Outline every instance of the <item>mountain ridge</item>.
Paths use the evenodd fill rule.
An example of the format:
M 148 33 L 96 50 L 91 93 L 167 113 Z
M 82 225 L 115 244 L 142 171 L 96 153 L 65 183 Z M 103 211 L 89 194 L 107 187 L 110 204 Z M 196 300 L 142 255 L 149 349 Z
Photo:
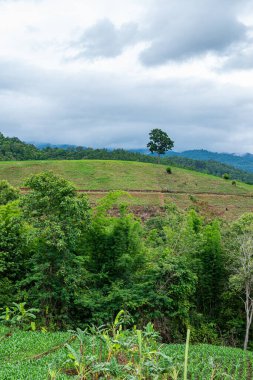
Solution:
M 214 152 L 203 149 L 195 149 L 191 150 L 187 150 L 180 152 L 170 151 L 165 154 L 166 157 L 183 157 L 196 160 L 213 161 L 219 162 L 225 164 L 233 166 L 241 170 L 253 173 L 253 154 L 249 153 L 246 153 L 239 155 L 235 153 L 225 153 L 227 152 L 222 153 Z M 132 149 L 129 151 L 138 152 L 144 154 L 151 154 L 147 149 Z

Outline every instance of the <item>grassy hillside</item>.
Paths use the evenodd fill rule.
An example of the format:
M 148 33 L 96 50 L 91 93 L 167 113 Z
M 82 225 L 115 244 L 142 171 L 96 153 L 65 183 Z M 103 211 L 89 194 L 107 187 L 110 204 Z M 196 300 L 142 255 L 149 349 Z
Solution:
M 11 336 L 5 337 L 4 330 L 0 329 L 0 376 L 1 380 L 39 380 L 52 379 L 59 380 L 80 378 L 64 370 L 68 356 L 68 351 L 64 346 L 72 334 L 65 332 L 46 333 L 36 332 L 15 331 Z M 221 380 L 225 379 L 242 380 L 252 379 L 253 373 L 253 356 L 251 352 L 246 353 L 239 349 L 221 347 L 206 345 L 194 345 L 190 346 L 189 355 L 189 364 L 188 379 L 195 380 L 207 380 L 214 379 Z M 171 373 L 173 373 L 173 367 L 179 372 L 177 379 L 183 380 L 184 345 L 163 345 L 162 350 L 167 356 L 171 358 Z M 78 341 L 70 344 L 77 348 Z M 88 375 L 87 379 L 95 378 Z M 49 375 L 51 371 L 51 378 Z
M 156 190 L 183 191 L 191 193 L 203 193 L 242 194 L 253 192 L 253 186 L 240 183 L 233 187 L 230 182 L 217 177 L 184 169 L 173 167 L 173 175 L 168 175 L 165 170 L 167 166 L 145 163 L 122 161 L 90 160 L 70 161 L 61 161 L 9 161 L 0 163 L 0 178 L 8 180 L 11 184 L 21 187 L 26 177 L 32 174 L 41 172 L 47 170 L 51 170 L 55 173 L 59 174 L 73 182 L 78 189 L 101 190 L 113 190 L 117 189 L 130 190 Z
M 228 180 L 189 170 L 173 167 L 171 176 L 165 172 L 166 166 L 146 163 L 119 161 L 93 160 L 65 161 L 16 161 L 0 162 L 0 179 L 6 179 L 13 185 L 19 187 L 24 186 L 24 179 L 32 174 L 41 172 L 46 170 L 50 170 L 73 182 L 78 190 L 88 190 L 92 191 L 97 190 L 103 191 L 114 190 L 122 190 L 133 191 L 133 196 L 132 203 L 141 206 L 145 205 L 162 206 L 167 199 L 176 202 L 180 207 L 186 208 L 193 204 L 201 208 L 207 213 L 216 215 L 230 219 L 238 216 L 247 211 L 253 210 L 253 186 L 238 182 L 235 187 L 230 180 Z M 94 193 L 89 195 L 93 201 L 102 195 Z M 160 193 L 150 193 L 147 191 L 155 191 Z M 169 193 L 162 193 L 167 190 Z

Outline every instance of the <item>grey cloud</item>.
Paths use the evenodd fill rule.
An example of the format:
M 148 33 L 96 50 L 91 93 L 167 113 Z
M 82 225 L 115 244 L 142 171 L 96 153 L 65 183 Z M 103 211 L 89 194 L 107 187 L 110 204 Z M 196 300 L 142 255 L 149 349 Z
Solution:
M 146 35 L 150 40 L 150 46 L 142 52 L 140 58 L 143 64 L 149 66 L 163 64 L 170 61 L 182 60 L 201 55 L 209 52 L 222 53 L 233 44 L 246 38 L 246 26 L 239 21 L 237 17 L 239 10 L 238 1 L 234 0 L 172 0 L 168 1 L 162 0 L 156 0 L 150 12 L 148 12 L 147 19 Z M 246 1 L 242 0 L 239 4 L 242 8 Z
M 103 57 L 108 58 L 115 57 L 121 54 L 126 47 L 135 43 L 137 39 L 138 31 L 138 26 L 134 23 L 126 23 L 122 25 L 118 28 L 108 19 L 104 19 L 99 21 L 93 26 L 86 30 L 81 37 L 77 44 L 80 50 L 78 57 L 94 58 L 98 58 Z
M 75 58 L 95 59 L 100 58 L 113 58 L 119 56 L 128 47 L 141 41 L 147 43 L 148 47 L 144 49 L 140 55 L 140 61 L 146 66 L 160 65 L 172 61 L 182 61 L 211 52 L 221 55 L 229 54 L 235 45 L 247 43 L 248 28 L 237 19 L 241 9 L 248 4 L 248 0 L 241 0 L 239 5 L 237 0 L 157 0 L 148 0 L 144 17 L 140 20 L 139 25 L 135 23 L 126 23 L 117 27 L 108 19 L 101 20 L 86 30 L 74 46 L 78 48 L 79 52 Z
M 232 49 L 227 56 L 227 58 L 222 68 L 222 71 L 235 70 L 244 70 L 253 69 L 253 40 L 249 38 L 247 42 L 244 44 L 239 45 Z
M 252 98 L 253 91 L 227 85 L 219 86 L 209 81 L 177 80 L 138 82 L 116 76 L 99 75 L 88 72 L 67 75 L 57 71 L 45 71 L 15 64 L 20 69 L 14 71 L 12 65 L 6 62 L 1 64 L 0 94 L 0 119 L 1 131 L 8 135 L 15 135 L 27 141 L 41 141 L 76 144 L 97 147 L 145 147 L 150 129 L 158 127 L 168 132 L 176 143 L 176 149 L 204 148 L 214 150 L 223 150 L 241 152 L 248 150 L 253 152 L 253 144 L 249 145 L 253 138 L 252 124 L 253 112 Z M 242 138 L 238 146 L 238 134 Z

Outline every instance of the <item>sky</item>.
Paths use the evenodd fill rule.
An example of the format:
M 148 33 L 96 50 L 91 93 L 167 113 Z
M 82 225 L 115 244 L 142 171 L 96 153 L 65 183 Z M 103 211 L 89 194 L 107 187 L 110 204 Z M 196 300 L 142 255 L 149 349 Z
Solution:
M 148 141 L 148 134 L 152 128 L 159 128 L 166 132 L 175 143 L 175 150 L 204 149 L 220 152 L 253 153 L 253 0 L 0 0 L 0 131 L 7 136 L 16 136 L 25 141 L 80 145 L 94 147 L 144 148 Z

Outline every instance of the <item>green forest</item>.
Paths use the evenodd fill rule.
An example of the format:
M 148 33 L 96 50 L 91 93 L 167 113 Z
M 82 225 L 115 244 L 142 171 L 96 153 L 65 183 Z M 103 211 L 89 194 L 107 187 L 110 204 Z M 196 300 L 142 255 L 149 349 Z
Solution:
M 151 321 L 161 335 L 164 342 L 183 342 L 186 328 L 191 327 L 191 341 L 248 347 L 252 315 L 253 267 L 252 235 L 253 223 L 253 213 L 245 214 L 238 220 L 230 224 L 217 220 L 205 221 L 193 208 L 183 212 L 170 203 L 165 206 L 166 212 L 163 217 L 153 217 L 143 223 L 128 211 L 126 202 L 119 201 L 124 192 L 114 192 L 101 199 L 96 207 L 91 208 L 86 197 L 76 193 L 74 186 L 64 179 L 49 172 L 31 176 L 26 182 L 31 191 L 22 195 L 5 181 L 1 181 L 0 196 L 0 235 L 1 269 L 0 303 L 4 320 L 12 303 L 26 302 L 28 306 L 39 310 L 35 324 L 50 330 L 56 330 L 112 322 L 119 310 L 123 309 L 131 315 L 132 323 L 142 327 Z M 111 212 L 117 204 L 117 215 Z

